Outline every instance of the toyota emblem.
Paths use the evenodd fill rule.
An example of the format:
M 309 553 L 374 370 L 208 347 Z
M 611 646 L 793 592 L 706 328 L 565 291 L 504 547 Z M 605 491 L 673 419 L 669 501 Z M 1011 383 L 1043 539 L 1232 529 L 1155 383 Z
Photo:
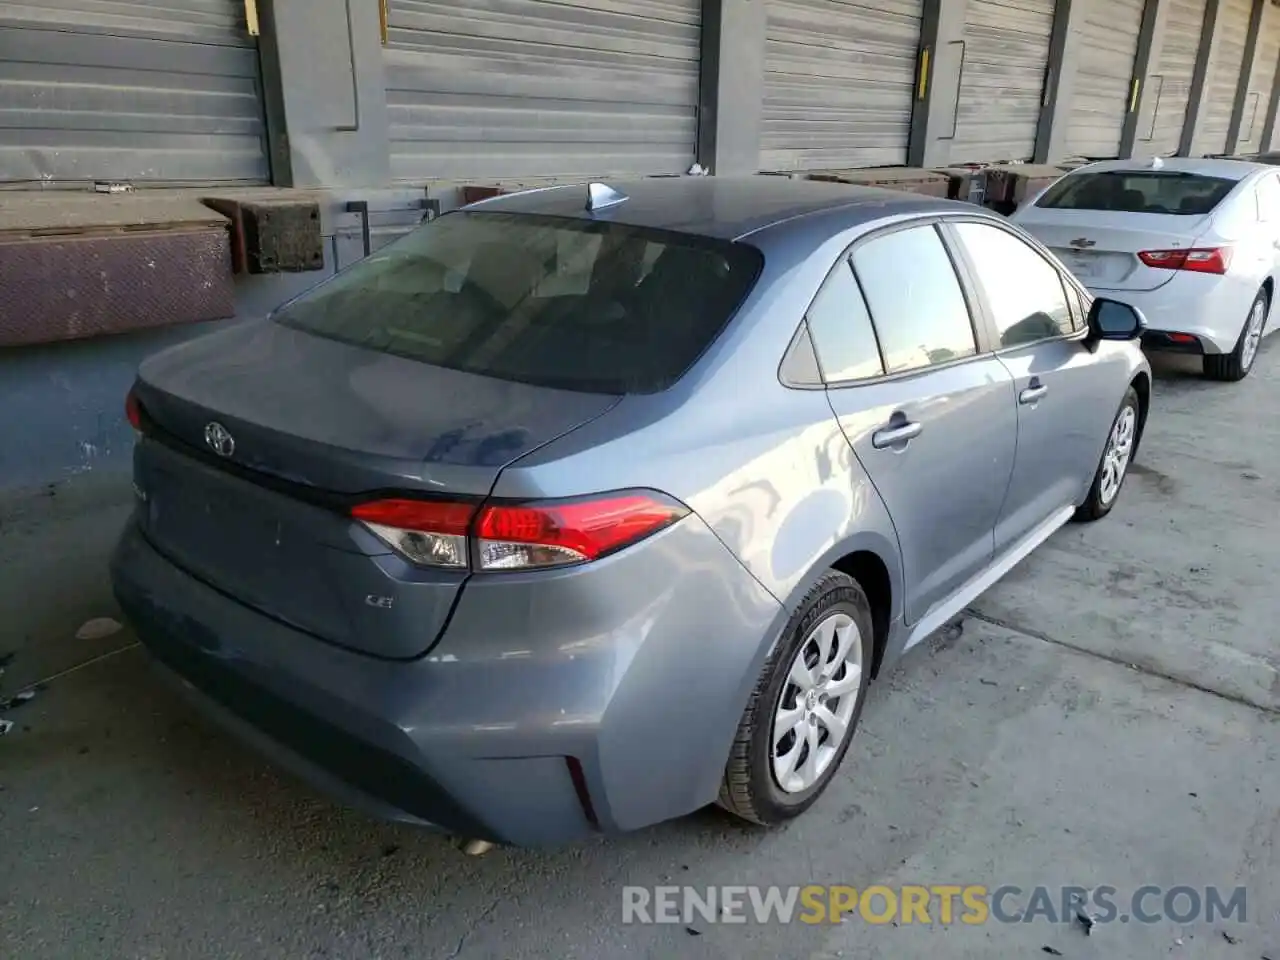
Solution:
M 222 457 L 230 457 L 235 451 L 235 440 L 225 426 L 215 421 L 209 423 L 205 428 L 204 435 L 206 443 L 216 454 Z

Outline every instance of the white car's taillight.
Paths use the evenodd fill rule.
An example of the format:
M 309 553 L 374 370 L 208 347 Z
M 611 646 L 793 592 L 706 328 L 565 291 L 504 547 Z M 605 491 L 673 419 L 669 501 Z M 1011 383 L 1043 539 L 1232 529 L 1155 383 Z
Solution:
M 378 500 L 356 506 L 350 513 L 392 548 L 416 565 L 465 570 L 470 564 L 470 543 L 474 540 L 477 568 L 488 571 L 514 571 L 555 567 L 592 561 L 649 537 L 687 515 L 689 509 L 665 495 L 651 491 L 625 491 L 569 500 L 476 504 L 405 499 Z
M 1221 275 L 1226 273 L 1230 266 L 1232 250 L 1229 246 L 1215 248 L 1195 248 L 1140 251 L 1137 255 L 1146 266 L 1155 268 L 1186 271 Z

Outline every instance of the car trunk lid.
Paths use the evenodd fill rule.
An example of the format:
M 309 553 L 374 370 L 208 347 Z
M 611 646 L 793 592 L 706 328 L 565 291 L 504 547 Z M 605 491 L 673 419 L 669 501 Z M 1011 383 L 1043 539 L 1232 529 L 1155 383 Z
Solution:
M 1031 207 L 1017 216 L 1017 223 L 1050 248 L 1077 277 L 1091 289 L 1135 291 L 1149 291 L 1161 287 L 1175 276 L 1174 271 L 1146 266 L 1137 255 L 1143 251 L 1191 248 L 1209 226 L 1211 217 L 1134 213 L 1109 213 L 1085 210 L 1041 209 Z
M 455 371 L 314 336 L 269 321 L 238 326 L 161 354 L 143 364 L 135 390 L 149 426 L 135 458 L 144 531 L 155 547 L 195 577 L 260 611 L 331 642 L 391 658 L 419 655 L 434 642 L 466 577 L 465 571 L 414 567 L 348 515 L 349 506 L 389 491 L 476 501 L 487 495 L 503 466 L 607 411 L 616 396 L 552 389 Z

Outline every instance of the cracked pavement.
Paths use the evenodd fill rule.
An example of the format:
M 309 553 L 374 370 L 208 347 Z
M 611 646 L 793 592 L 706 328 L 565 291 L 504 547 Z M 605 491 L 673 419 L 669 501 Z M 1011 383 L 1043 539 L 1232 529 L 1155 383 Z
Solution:
M 1280 693 L 1275 576 L 1280 567 L 1280 339 L 1271 339 L 1252 377 L 1237 386 L 1201 382 L 1182 361 L 1158 361 L 1155 407 L 1135 472 L 1111 518 L 1062 531 L 974 605 L 958 635 L 934 638 L 873 688 L 860 732 L 833 787 L 807 815 L 783 830 L 760 832 L 710 810 L 636 834 L 549 852 L 501 850 L 467 859 L 446 838 L 368 820 L 315 795 L 201 719 L 150 674 L 128 631 L 82 645 L 58 639 L 59 662 L 127 648 L 59 678 L 9 717 L 18 724 L 0 743 L 0 848 L 7 871 L 0 893 L 0 954 L 6 958 L 417 957 L 462 960 L 669 958 L 942 958 L 1043 956 L 1046 945 L 1068 957 L 1280 957 Z M 813 883 L 1099 885 L 1131 890 L 1143 884 L 1248 887 L 1247 921 L 1105 925 L 1086 937 L 1079 927 L 1040 923 L 893 927 L 848 920 L 840 926 L 622 925 L 622 885 Z M 69 507 L 19 534 L 59 545 L 75 543 L 77 514 Z M 55 672 L 27 645 L 2 689 Z M 85 593 L 64 603 L 76 618 L 112 614 L 88 579 Z M 0 590 L 7 609 L 17 582 L 35 590 L 39 566 Z

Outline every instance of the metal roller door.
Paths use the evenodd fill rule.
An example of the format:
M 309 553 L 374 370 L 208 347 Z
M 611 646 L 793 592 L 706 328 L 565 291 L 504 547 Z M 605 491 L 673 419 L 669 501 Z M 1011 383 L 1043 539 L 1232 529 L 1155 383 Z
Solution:
M 685 172 L 695 156 L 701 0 L 390 0 L 386 62 L 392 174 L 397 180 L 532 178 Z
M 1079 66 L 1074 83 L 1065 147 L 1071 156 L 1093 159 L 1115 158 L 1119 156 L 1123 126 L 1133 92 L 1133 68 L 1146 0 L 1087 0 L 1082 17 L 1077 18 Z
M 794 170 L 905 164 L 911 119 L 923 0 L 865 0 L 768 0 L 764 99 L 761 138 L 762 169 Z
M 1056 0 L 970 0 L 966 9 L 964 43 L 951 161 L 955 163 L 1029 160 L 1033 156 L 1040 115 Z
M 1268 3 L 1263 9 L 1256 49 L 1239 130 L 1236 153 L 1256 153 L 1264 149 L 1262 142 L 1270 100 L 1280 60 L 1280 8 Z
M 1173 155 L 1178 151 L 1189 104 L 1190 90 L 1206 13 L 1207 0 L 1170 0 L 1170 11 L 1155 71 L 1147 79 L 1148 98 L 1154 105 L 1150 116 L 1141 118 L 1139 124 L 1140 140 L 1135 151 L 1143 155 Z
M 245 27 L 243 0 L 31 0 L 25 3 L 0 1 L 0 183 L 40 185 L 79 185 L 96 180 L 128 181 L 138 185 L 266 183 L 269 173 L 257 46 Z
M 1226 153 L 1230 123 L 1245 56 L 1252 5 L 1252 0 L 1222 0 L 1219 6 L 1217 33 L 1207 77 L 1207 92 L 1193 141 L 1192 155 Z

